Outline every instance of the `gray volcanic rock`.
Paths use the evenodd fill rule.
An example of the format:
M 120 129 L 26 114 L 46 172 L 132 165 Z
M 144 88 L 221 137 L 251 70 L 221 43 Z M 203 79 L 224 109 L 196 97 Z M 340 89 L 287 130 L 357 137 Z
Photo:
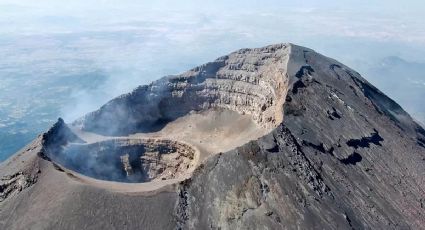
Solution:
M 98 110 L 73 123 L 70 129 L 61 119 L 52 129 L 6 161 L 0 165 L 0 229 L 255 229 L 425 229 L 425 131 L 397 104 L 348 67 L 309 49 L 291 44 L 280 44 L 257 49 L 243 49 L 177 76 L 166 77 L 146 86 L 140 86 L 131 93 L 115 98 Z M 175 145 L 189 145 L 206 156 L 190 163 L 197 167 L 179 179 L 172 175 L 165 177 L 164 184 L 110 182 L 95 180 L 66 164 L 72 155 L 63 155 L 70 146 L 94 146 L 104 150 L 103 140 L 116 139 L 129 143 L 143 133 L 150 138 L 164 138 L 158 132 L 189 117 L 198 111 L 210 111 L 229 110 L 251 118 L 258 129 L 268 131 L 258 138 L 248 139 L 242 145 L 223 152 L 209 152 L 204 150 L 213 140 L 201 142 L 174 140 Z M 114 164 L 114 170 L 121 167 L 122 176 L 128 174 L 128 169 L 140 164 L 140 159 L 130 161 L 126 152 L 115 159 L 126 156 L 125 166 Z M 142 158 L 146 151 L 142 146 L 140 154 L 144 167 L 150 168 Z M 175 153 L 172 159 L 181 159 Z M 177 134 L 186 135 L 178 129 Z M 158 157 L 165 154 L 151 154 Z M 147 185 L 155 187 L 146 190 Z

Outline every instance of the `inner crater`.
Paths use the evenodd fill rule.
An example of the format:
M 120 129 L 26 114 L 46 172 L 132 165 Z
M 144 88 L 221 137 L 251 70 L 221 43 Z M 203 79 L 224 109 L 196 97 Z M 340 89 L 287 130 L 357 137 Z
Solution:
M 195 164 L 196 150 L 188 145 L 177 141 L 156 139 L 114 139 L 88 144 L 71 144 L 65 147 L 59 155 L 53 157 L 54 160 L 67 168 L 87 176 L 102 180 L 137 183 L 166 180 L 178 178 L 186 176 L 193 168 Z

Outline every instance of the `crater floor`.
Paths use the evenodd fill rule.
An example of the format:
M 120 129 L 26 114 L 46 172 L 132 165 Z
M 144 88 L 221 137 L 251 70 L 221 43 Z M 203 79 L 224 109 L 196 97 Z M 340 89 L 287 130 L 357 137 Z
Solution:
M 131 189 L 152 190 L 165 185 L 174 183 L 185 179 L 189 177 L 195 168 L 199 166 L 208 157 L 216 154 L 228 151 L 267 134 L 271 130 L 261 126 L 254 121 L 250 115 L 243 115 L 231 110 L 221 109 L 210 109 L 205 111 L 193 112 L 168 123 L 160 130 L 155 132 L 137 133 L 126 136 L 105 136 L 90 132 L 83 131 L 76 127 L 71 127 L 73 132 L 81 139 L 87 143 L 77 145 L 82 146 L 92 146 L 96 144 L 100 146 L 110 141 L 120 141 L 131 140 L 137 143 L 146 140 L 169 140 L 170 142 L 183 143 L 193 149 L 194 155 L 192 159 L 183 167 L 179 164 L 169 164 L 175 169 L 168 169 L 169 172 L 174 172 L 175 175 L 166 177 L 160 175 L 157 180 L 135 179 L 125 179 L 111 175 L 109 182 L 105 181 L 109 177 L 103 176 L 97 176 L 98 179 L 93 178 L 93 173 L 86 173 L 82 170 L 76 170 L 75 175 L 86 182 L 91 184 L 109 188 Z M 95 151 L 110 155 L 111 151 L 115 153 L 115 157 L 125 158 L 128 152 L 112 150 L 108 153 L 98 148 L 90 150 L 92 155 Z M 120 161 L 121 166 L 122 174 L 125 170 L 125 163 Z M 118 182 L 144 182 L 139 185 Z M 111 160 L 114 164 L 118 162 Z M 66 167 L 72 170 L 73 168 Z

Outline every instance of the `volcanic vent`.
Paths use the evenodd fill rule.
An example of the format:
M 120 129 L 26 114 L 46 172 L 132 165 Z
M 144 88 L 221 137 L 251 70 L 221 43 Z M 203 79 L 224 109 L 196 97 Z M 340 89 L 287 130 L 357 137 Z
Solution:
M 98 110 L 75 122 L 72 129 L 85 144 L 70 144 L 52 156 L 57 162 L 67 168 L 97 179 L 125 182 L 145 182 L 187 178 L 195 167 L 210 155 L 228 151 L 266 134 L 283 121 L 282 106 L 287 93 L 288 81 L 286 70 L 289 52 L 289 46 L 282 44 L 260 49 L 243 49 L 191 70 L 180 75 L 166 77 L 146 86 L 140 86 L 131 93 L 119 97 L 111 101 Z
M 90 144 L 71 144 L 66 147 L 63 152 L 56 156 L 54 159 L 66 167 L 75 171 L 97 179 L 127 182 L 146 182 L 160 180 L 172 179 L 181 176 L 194 165 L 195 150 L 189 145 L 170 140 L 150 139 L 113 139 Z M 60 156 L 66 156 L 65 158 Z

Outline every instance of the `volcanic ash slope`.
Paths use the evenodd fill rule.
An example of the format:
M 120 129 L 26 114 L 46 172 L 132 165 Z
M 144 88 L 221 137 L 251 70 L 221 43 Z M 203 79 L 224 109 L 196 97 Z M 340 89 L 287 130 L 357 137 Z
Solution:
M 61 119 L 48 131 L 0 165 L 0 229 L 306 229 L 425 229 L 425 132 L 402 108 L 365 80 L 356 72 L 336 61 L 308 49 L 291 44 L 280 44 L 254 49 L 243 49 L 176 76 L 168 76 L 112 100 L 99 109 L 68 125 Z

